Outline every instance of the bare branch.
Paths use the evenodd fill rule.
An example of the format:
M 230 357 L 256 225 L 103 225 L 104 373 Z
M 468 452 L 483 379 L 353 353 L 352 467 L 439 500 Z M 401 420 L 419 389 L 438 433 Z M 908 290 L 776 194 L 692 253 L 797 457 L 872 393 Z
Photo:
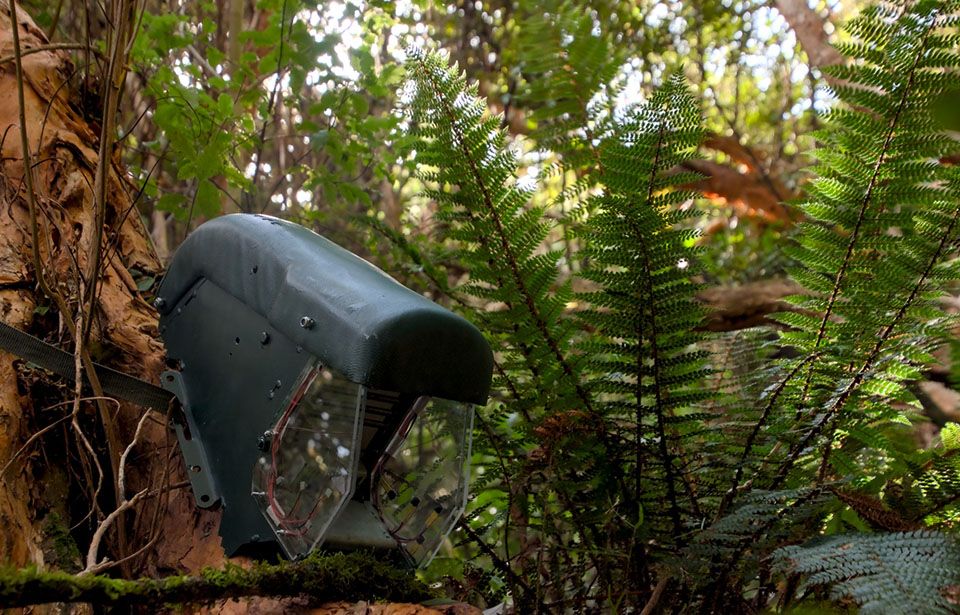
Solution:
M 816 68 L 839 64 L 843 61 L 843 56 L 829 42 L 829 36 L 825 28 L 828 21 L 815 11 L 810 9 L 807 2 L 795 0 L 775 0 L 775 6 L 793 30 L 808 58 L 810 66 Z M 827 81 L 831 82 L 831 77 L 825 77 Z

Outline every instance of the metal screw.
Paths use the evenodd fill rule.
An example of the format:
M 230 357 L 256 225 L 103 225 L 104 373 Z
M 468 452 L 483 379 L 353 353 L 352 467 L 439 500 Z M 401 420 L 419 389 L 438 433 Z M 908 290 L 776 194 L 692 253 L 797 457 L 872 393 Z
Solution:
M 274 434 L 271 430 L 267 430 L 262 434 L 258 437 L 257 444 L 258 449 L 262 451 L 267 451 L 268 449 Z
M 156 309 L 161 310 L 166 306 L 166 300 L 161 297 L 156 297 L 153 304 Z
M 260 341 L 261 345 L 265 345 L 269 343 L 270 339 L 270 336 L 268 332 L 265 331 L 261 333 L 260 337 Z
M 305 329 L 312 329 L 315 324 L 315 320 L 308 316 L 303 316 L 300 320 L 300 326 Z

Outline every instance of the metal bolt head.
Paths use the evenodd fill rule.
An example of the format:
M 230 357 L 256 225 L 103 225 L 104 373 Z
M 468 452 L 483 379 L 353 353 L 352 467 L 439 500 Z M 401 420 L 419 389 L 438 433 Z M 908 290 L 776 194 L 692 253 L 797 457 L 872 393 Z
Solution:
M 315 325 L 315 320 L 308 316 L 303 316 L 300 320 L 300 326 L 305 329 L 312 329 Z
M 260 345 L 264 345 L 268 344 L 270 340 L 270 336 L 268 332 L 264 331 L 260 334 Z
M 154 307 L 159 310 L 162 310 L 166 305 L 166 300 L 161 297 L 156 297 L 153 303 Z
M 260 451 L 266 451 L 269 449 L 270 445 L 273 435 L 272 431 L 267 430 L 257 438 L 257 446 Z

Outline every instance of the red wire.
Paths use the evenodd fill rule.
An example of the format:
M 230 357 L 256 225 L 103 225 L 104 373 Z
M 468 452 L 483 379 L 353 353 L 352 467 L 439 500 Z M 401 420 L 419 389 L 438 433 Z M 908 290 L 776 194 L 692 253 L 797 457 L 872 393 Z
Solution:
M 379 518 L 383 523 L 386 530 L 397 542 L 415 542 L 424 534 L 426 529 L 412 539 L 398 535 L 412 515 L 401 521 L 396 528 L 391 528 L 383 513 L 378 488 L 384 473 L 383 466 L 391 456 L 385 453 L 380 458 L 374 468 L 373 473 L 375 480 L 371 482 L 371 500 Z M 414 403 L 397 430 L 400 436 L 398 441 L 402 444 L 406 439 L 416 419 L 431 399 L 428 397 L 419 397 Z
M 276 425 L 275 433 L 271 442 L 271 466 L 267 486 L 267 498 L 270 509 L 279 526 L 289 534 L 295 536 L 302 536 L 307 533 L 306 523 L 313 519 L 320 504 L 320 498 L 317 499 L 312 509 L 302 518 L 291 517 L 300 499 L 299 493 L 290 513 L 285 512 L 277 501 L 275 493 L 278 470 L 277 456 L 285 429 L 294 411 L 320 371 L 319 367 L 313 370 L 306 376 Z M 385 472 L 383 466 L 391 457 L 384 453 L 374 467 L 373 474 L 376 478 L 371 487 L 371 498 L 378 515 L 390 535 L 399 542 L 415 542 L 423 535 L 423 531 L 416 537 L 410 538 L 400 535 L 410 517 L 400 522 L 397 527 L 391 528 L 384 516 L 377 487 L 384 475 L 393 472 Z M 431 398 L 421 397 L 416 400 L 399 426 L 397 433 L 401 444 L 405 441 L 415 421 Z
M 319 505 L 319 499 L 312 510 L 303 519 L 291 518 L 288 513 L 283 511 L 275 497 L 275 492 L 278 470 L 277 455 L 286 426 L 293 412 L 316 377 L 319 373 L 319 368 L 315 368 L 306 376 L 277 424 L 271 443 L 271 465 L 267 487 L 267 499 L 270 509 L 281 528 L 297 536 L 303 536 L 307 530 L 303 528 L 294 529 L 293 526 L 298 525 L 302 526 L 313 518 Z M 294 504 L 294 510 L 299 500 L 299 495 Z

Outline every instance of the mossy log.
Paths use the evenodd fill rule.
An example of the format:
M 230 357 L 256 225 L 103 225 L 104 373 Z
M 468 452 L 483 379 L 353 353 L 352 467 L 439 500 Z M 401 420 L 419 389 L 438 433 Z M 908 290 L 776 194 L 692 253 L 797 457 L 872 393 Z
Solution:
M 132 605 L 153 606 L 210 603 L 218 600 L 256 596 L 285 597 L 305 597 L 315 604 L 343 600 L 378 600 L 419 602 L 436 596 L 409 571 L 401 570 L 367 553 L 315 554 L 302 561 L 277 564 L 256 564 L 248 569 L 229 563 L 223 568 L 206 568 L 195 576 L 175 576 L 158 579 L 145 578 L 134 580 L 126 580 L 94 575 L 77 575 L 56 571 L 43 571 L 33 568 L 0 570 L 0 608 L 21 607 L 40 604 L 78 602 L 102 605 Z

